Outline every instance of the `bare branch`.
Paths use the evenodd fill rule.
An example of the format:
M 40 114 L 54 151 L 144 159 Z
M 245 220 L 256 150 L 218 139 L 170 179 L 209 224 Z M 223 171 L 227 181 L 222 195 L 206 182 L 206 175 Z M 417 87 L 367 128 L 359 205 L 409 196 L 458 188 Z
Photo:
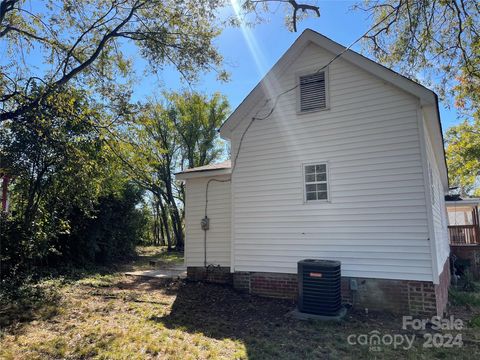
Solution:
M 297 30 L 297 14 L 298 10 L 300 10 L 304 12 L 308 11 L 312 11 L 315 12 L 318 17 L 320 17 L 320 11 L 318 6 L 311 5 L 307 4 L 299 4 L 294 0 L 289 0 L 288 2 L 292 5 L 293 9 L 292 25 L 295 33 Z
M 314 5 L 308 4 L 299 3 L 294 0 L 252 0 L 251 2 L 252 4 L 261 3 L 275 2 L 282 3 L 286 3 L 290 4 L 293 9 L 292 20 L 292 26 L 295 33 L 297 30 L 297 19 L 298 11 L 307 12 L 314 12 L 318 18 L 320 15 L 320 11 L 319 7 Z
M 43 98 L 55 90 L 68 82 L 73 78 L 92 64 L 99 56 L 109 40 L 119 36 L 119 32 L 131 19 L 136 11 L 144 6 L 148 2 L 138 0 L 131 8 L 127 16 L 116 26 L 105 34 L 99 42 L 94 52 L 84 61 L 66 73 L 59 79 L 52 84 L 45 87 L 44 92 L 35 99 L 28 103 L 13 110 L 0 113 L 0 122 L 3 121 L 14 118 L 32 109 L 39 104 L 42 98 Z M 83 37 L 85 33 L 80 36 Z

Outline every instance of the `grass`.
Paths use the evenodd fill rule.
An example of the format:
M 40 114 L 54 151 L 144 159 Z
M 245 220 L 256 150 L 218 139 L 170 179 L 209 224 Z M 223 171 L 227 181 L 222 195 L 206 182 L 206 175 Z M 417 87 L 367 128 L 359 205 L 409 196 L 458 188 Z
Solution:
M 291 302 L 267 299 L 242 295 L 225 286 L 177 281 L 163 283 L 123 276 L 123 271 L 142 268 L 152 259 L 171 258 L 173 263 L 180 260 L 178 256 L 143 248 L 137 261 L 110 273 L 90 274 L 77 280 L 53 279 L 38 285 L 46 296 L 40 304 L 30 305 L 30 315 L 22 318 L 17 316 L 24 311 L 22 304 L 0 308 L 0 318 L 8 317 L 0 337 L 0 359 L 9 359 L 184 359 L 363 359 L 372 358 L 471 359 L 480 357 L 480 305 L 467 303 L 471 299 L 458 291 L 453 299 L 463 299 L 451 308 L 452 313 L 466 322 L 467 328 L 461 331 L 464 341 L 463 348 L 428 349 L 423 347 L 423 332 L 407 333 L 401 329 L 401 317 L 373 313 L 351 312 L 344 321 L 337 323 L 296 320 L 286 316 L 294 306 Z M 379 352 L 371 351 L 368 346 L 349 345 L 346 338 L 351 334 L 367 334 L 376 330 L 383 334 L 412 334 L 418 336 L 413 348 L 408 351 L 385 345 Z
M 449 296 L 450 300 L 452 304 L 461 306 L 462 305 L 469 305 L 473 306 L 480 307 L 480 293 L 478 292 L 465 292 L 453 290 L 451 290 Z
M 137 270 L 150 269 L 151 267 L 150 262 L 154 261 L 168 265 L 179 264 L 183 264 L 183 253 L 175 251 L 167 251 L 165 247 L 150 246 L 137 247 L 138 258 L 133 262 L 129 264 L 132 270 Z

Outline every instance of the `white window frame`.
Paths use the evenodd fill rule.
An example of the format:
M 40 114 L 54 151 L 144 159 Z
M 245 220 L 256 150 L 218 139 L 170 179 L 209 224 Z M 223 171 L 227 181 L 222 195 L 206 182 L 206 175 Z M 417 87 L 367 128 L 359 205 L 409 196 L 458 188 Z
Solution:
M 301 110 L 301 103 L 300 92 L 301 94 L 300 87 L 301 87 L 300 82 L 300 77 L 302 76 L 311 75 L 318 71 L 318 68 L 314 68 L 306 70 L 302 70 L 295 73 L 296 83 L 297 89 L 296 94 L 296 98 L 297 114 L 301 115 L 302 114 L 308 114 L 317 112 L 321 111 L 325 111 L 330 109 L 329 83 L 329 67 L 327 67 L 320 72 L 325 72 L 325 86 L 326 106 L 325 108 L 321 108 L 304 111 Z
M 302 163 L 302 176 L 303 196 L 303 200 L 304 204 L 325 203 L 331 203 L 330 184 L 330 170 L 329 172 L 330 165 L 328 161 L 317 161 L 315 162 Z M 326 169 L 326 182 L 317 182 L 306 183 L 306 176 L 305 170 L 306 166 L 311 166 L 314 165 L 325 165 Z M 307 200 L 306 189 L 306 184 L 317 184 L 320 183 L 326 183 L 327 193 L 327 199 L 313 200 Z

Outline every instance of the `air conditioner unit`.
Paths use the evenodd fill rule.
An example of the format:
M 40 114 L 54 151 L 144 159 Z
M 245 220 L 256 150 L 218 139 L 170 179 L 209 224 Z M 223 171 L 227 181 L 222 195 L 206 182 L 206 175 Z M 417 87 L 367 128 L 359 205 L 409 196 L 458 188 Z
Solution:
M 327 316 L 337 316 L 341 309 L 341 263 L 337 261 L 313 259 L 306 259 L 298 262 L 298 281 L 299 295 L 298 310 L 303 313 Z

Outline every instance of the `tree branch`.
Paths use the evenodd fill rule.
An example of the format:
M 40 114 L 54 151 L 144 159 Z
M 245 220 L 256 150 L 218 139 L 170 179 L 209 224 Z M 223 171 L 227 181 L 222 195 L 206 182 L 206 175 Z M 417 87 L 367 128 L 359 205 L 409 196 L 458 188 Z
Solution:
M 92 64 L 98 57 L 110 39 L 119 36 L 119 32 L 131 19 L 136 11 L 137 11 L 147 3 L 147 1 L 143 1 L 137 0 L 130 10 L 127 16 L 116 26 L 105 34 L 99 42 L 94 52 L 90 56 L 89 58 L 63 75 L 62 77 L 45 88 L 41 95 L 34 99 L 30 102 L 13 110 L 0 113 L 0 122 L 15 118 L 26 112 L 35 108 L 43 98 L 59 87 L 63 86 L 73 78 Z M 85 33 L 80 36 L 83 37 Z
M 6 16 L 8 12 L 12 11 L 14 8 L 15 4 L 19 2 L 19 0 L 2 0 L 0 3 L 0 25 L 1 25 Z

